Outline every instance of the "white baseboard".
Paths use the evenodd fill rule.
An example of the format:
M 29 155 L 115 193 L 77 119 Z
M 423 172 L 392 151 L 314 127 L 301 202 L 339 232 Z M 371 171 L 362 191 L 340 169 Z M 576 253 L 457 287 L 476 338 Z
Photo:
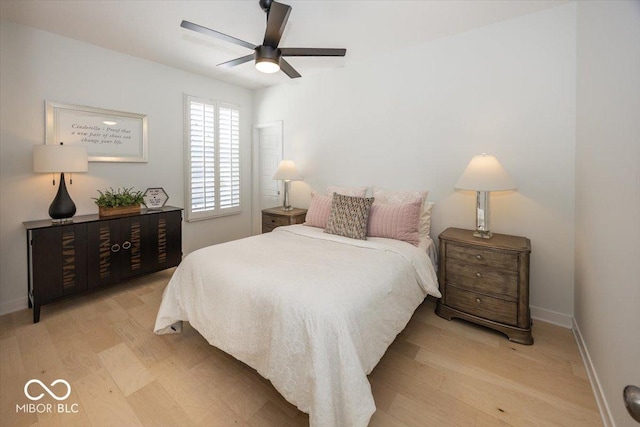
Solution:
M 531 316 L 534 319 L 540 320 L 549 323 L 557 325 L 568 329 L 572 329 L 572 323 L 573 317 L 569 315 L 538 307 L 530 306 Z
M 0 303 L 0 315 L 2 315 L 10 313 L 24 309 L 28 307 L 28 297 L 18 298 L 13 300 L 7 301 Z
M 604 427 L 614 427 L 616 426 L 612 416 L 599 380 L 597 374 L 593 365 L 586 346 L 575 318 L 572 318 L 572 329 L 582 358 L 586 369 L 589 380 L 591 384 L 601 417 Z

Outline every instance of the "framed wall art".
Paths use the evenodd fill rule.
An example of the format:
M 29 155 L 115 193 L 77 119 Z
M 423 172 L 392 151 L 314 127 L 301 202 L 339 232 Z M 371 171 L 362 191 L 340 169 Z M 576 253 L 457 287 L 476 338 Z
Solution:
M 62 142 L 66 145 L 79 145 L 87 147 L 88 161 L 101 162 L 148 162 L 148 134 L 147 115 L 131 113 L 77 105 L 64 104 L 46 101 L 46 144 L 58 144 Z

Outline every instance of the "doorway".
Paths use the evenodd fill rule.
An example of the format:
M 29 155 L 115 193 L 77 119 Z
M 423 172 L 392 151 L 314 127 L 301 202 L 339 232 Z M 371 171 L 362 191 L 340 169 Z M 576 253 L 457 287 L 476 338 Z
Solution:
M 272 179 L 280 162 L 283 158 L 283 121 L 274 122 L 259 124 L 254 127 L 253 150 L 252 179 L 253 188 L 252 201 L 253 210 L 252 215 L 252 234 L 260 234 L 262 221 L 261 214 L 262 209 L 279 206 L 281 203 L 280 199 L 281 189 L 281 182 L 277 180 Z

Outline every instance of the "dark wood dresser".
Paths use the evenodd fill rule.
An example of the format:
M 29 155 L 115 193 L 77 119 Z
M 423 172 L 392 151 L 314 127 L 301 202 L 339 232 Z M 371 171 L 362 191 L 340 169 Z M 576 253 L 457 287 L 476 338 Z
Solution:
M 449 228 L 439 235 L 440 255 L 438 276 L 442 297 L 437 304 L 436 313 L 446 319 L 459 318 L 492 328 L 507 335 L 510 341 L 528 345 L 533 344 L 529 303 L 529 264 L 531 248 L 530 240 L 524 237 L 496 234 L 490 239 L 474 238 L 472 230 Z
M 34 309 L 33 314 L 34 324 L 40 320 L 40 306 L 85 292 L 103 288 L 131 277 L 148 274 L 178 265 L 182 258 L 182 209 L 168 206 L 157 210 L 142 209 L 139 214 L 114 217 L 101 217 L 97 214 L 76 216 L 69 223 L 53 224 L 51 220 L 31 221 L 23 223 L 27 233 L 28 265 L 28 289 L 29 307 Z
M 273 208 L 269 208 L 262 210 L 262 233 L 267 233 L 280 226 L 299 224 L 305 223 L 307 209 L 295 208 L 289 211 L 285 211 L 280 207 L 275 207 Z

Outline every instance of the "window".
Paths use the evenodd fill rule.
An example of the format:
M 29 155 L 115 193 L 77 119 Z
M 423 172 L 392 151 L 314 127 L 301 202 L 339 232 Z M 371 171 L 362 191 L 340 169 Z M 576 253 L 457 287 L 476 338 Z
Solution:
M 240 212 L 240 149 L 239 132 L 240 110 L 237 106 L 190 96 L 186 96 L 185 102 L 186 144 L 186 170 L 188 186 L 187 190 L 186 217 L 187 221 L 200 220 Z

